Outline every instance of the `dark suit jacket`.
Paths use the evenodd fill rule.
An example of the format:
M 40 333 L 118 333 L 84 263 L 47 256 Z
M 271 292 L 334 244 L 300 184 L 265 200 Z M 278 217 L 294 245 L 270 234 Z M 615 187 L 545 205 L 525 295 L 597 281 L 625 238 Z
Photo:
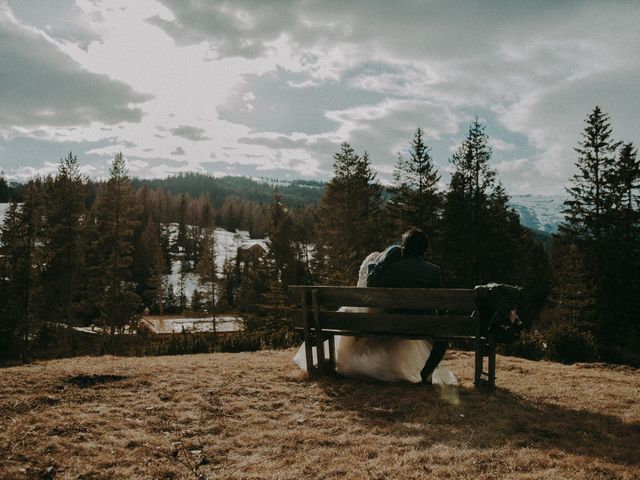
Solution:
M 367 286 L 372 287 L 407 288 L 438 288 L 440 285 L 440 268 L 437 266 L 426 261 L 420 257 L 412 256 L 405 256 L 398 260 L 390 263 L 374 278 L 369 279 Z

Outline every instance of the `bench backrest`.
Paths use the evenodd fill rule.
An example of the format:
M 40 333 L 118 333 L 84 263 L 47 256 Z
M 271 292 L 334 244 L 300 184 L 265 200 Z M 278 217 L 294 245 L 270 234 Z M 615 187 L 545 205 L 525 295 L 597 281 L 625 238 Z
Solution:
M 476 314 L 475 293 L 474 289 L 426 289 L 370 288 L 327 286 L 289 286 L 289 296 L 293 306 L 292 317 L 293 326 L 300 329 L 308 327 L 348 334 L 382 334 L 401 335 L 408 338 L 430 336 L 453 337 L 470 337 L 478 335 L 478 319 Z

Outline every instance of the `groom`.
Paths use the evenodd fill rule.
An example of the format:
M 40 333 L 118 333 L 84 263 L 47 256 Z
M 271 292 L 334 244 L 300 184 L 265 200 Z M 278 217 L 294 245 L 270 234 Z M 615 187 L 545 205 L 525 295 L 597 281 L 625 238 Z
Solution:
M 367 278 L 367 287 L 414 288 L 438 288 L 440 284 L 440 268 L 424 259 L 425 254 L 429 246 L 427 235 L 420 228 L 412 227 L 403 234 L 400 247 L 394 245 L 386 249 Z M 448 348 L 448 341 L 434 340 L 432 349 L 429 357 L 421 372 L 422 383 L 431 384 L 433 372 L 443 358 Z

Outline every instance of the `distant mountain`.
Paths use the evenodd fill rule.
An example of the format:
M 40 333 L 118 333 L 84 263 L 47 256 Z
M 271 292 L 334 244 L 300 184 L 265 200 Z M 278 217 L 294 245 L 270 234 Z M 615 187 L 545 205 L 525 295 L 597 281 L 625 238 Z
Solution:
M 566 198 L 559 195 L 555 196 L 533 195 L 515 195 L 510 198 L 509 206 L 513 208 L 520 216 L 521 224 L 531 229 L 540 231 L 549 234 L 553 234 L 557 232 L 557 228 L 564 218 L 562 212 L 564 207 L 563 203 Z

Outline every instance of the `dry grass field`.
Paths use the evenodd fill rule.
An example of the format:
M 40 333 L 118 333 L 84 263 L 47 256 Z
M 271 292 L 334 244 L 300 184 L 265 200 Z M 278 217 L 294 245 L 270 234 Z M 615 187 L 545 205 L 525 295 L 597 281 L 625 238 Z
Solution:
M 311 478 L 598 479 L 640 479 L 640 370 L 599 364 L 566 366 L 498 356 L 498 390 L 492 394 L 476 392 L 471 385 L 473 360 L 470 353 L 450 352 L 444 363 L 461 377 L 462 385 L 451 388 L 347 379 L 307 380 L 291 361 L 293 350 L 235 354 L 217 354 L 151 358 L 87 357 L 39 363 L 0 370 L 0 478 L 85 479 Z

